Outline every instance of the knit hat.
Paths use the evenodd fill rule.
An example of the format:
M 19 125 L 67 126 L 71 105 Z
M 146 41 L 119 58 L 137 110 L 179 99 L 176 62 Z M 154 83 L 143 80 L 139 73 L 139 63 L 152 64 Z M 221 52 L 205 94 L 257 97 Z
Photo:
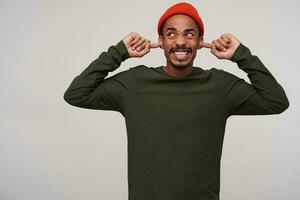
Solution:
M 172 6 L 166 10 L 164 14 L 160 17 L 157 28 L 158 34 L 161 34 L 161 29 L 165 21 L 170 17 L 177 14 L 182 14 L 186 15 L 190 17 L 195 21 L 199 28 L 201 38 L 204 34 L 204 26 L 202 20 L 199 15 L 195 7 L 194 8 L 191 4 L 184 2 L 180 3 L 178 3 Z

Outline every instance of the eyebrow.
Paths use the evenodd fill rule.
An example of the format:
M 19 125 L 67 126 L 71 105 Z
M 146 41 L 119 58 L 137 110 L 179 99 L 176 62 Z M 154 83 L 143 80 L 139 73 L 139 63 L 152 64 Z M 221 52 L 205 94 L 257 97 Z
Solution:
M 186 29 L 185 32 L 189 32 L 193 31 L 196 32 L 196 30 L 192 28 L 188 29 Z
M 170 27 L 165 30 L 167 31 L 172 30 L 173 31 L 177 31 L 175 30 L 177 29 Z

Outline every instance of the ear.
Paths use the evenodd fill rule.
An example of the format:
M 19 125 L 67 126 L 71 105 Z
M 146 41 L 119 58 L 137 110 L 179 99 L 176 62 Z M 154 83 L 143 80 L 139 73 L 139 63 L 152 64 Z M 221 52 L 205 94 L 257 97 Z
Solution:
M 198 49 L 201 49 L 203 46 L 204 41 L 203 37 L 200 37 L 198 45 Z
M 158 42 L 160 48 L 163 49 L 164 49 L 163 42 L 163 40 L 162 35 L 159 35 Z

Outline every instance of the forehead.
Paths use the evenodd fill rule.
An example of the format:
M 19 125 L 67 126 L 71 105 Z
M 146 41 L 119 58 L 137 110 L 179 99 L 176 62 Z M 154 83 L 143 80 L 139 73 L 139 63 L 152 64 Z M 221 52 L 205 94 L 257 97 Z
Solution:
M 166 20 L 162 31 L 163 31 L 167 28 L 171 27 L 176 29 L 182 31 L 186 29 L 193 29 L 197 30 L 197 25 L 195 21 L 190 17 L 186 15 L 181 14 L 177 14 L 177 15 L 172 16 Z

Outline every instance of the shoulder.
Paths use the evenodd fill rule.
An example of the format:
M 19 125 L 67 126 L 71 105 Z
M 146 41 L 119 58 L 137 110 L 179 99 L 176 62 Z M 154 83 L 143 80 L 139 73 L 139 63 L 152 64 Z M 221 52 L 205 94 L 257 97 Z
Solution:
M 119 80 L 124 79 L 122 80 L 127 79 L 131 79 L 133 73 L 138 73 L 144 71 L 148 69 L 149 68 L 143 65 L 139 65 L 137 66 L 131 67 L 125 70 L 119 72 L 108 78 L 110 78 Z
M 214 75 L 220 76 L 228 74 L 230 72 L 225 71 L 225 70 L 213 67 L 214 68 L 212 68 L 208 70 L 212 72 L 210 73 L 216 74 Z
M 143 65 L 137 65 L 139 66 L 130 67 L 127 69 L 119 72 L 114 75 L 115 76 L 127 76 L 133 72 L 136 71 L 142 71 L 146 69 L 144 68 L 149 68 Z
M 224 70 L 213 67 L 208 69 L 204 69 L 202 68 L 196 67 L 196 70 L 202 72 L 200 73 L 205 74 L 211 76 L 215 78 L 222 78 L 220 77 L 225 76 L 229 73 L 225 71 Z
M 143 65 L 137 65 L 139 66 L 130 67 L 129 69 L 133 75 L 134 73 L 136 77 L 136 75 L 137 75 L 141 76 L 146 74 L 150 72 L 150 70 L 151 72 L 150 67 Z
M 148 69 L 148 67 L 144 65 L 139 65 L 137 66 L 128 68 L 131 70 L 134 71 L 142 71 Z
M 233 74 L 229 72 L 222 69 L 217 68 L 213 67 L 214 68 L 209 68 L 211 69 L 204 70 L 207 75 L 211 76 L 212 79 L 216 82 L 223 86 L 225 86 L 231 83 L 232 82 L 237 82 L 235 81 L 240 80 L 240 78 Z
M 217 78 L 224 79 L 238 78 L 237 76 L 229 72 L 222 69 L 214 68 L 209 69 L 211 70 L 211 71 Z

